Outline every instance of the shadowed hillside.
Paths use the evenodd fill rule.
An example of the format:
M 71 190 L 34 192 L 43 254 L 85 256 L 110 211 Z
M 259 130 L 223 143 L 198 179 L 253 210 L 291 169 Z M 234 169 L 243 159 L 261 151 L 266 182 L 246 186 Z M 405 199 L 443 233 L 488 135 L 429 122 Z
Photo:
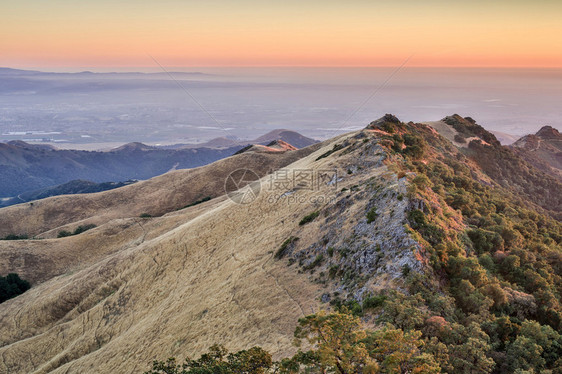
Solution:
M 0 206 L 18 203 L 29 200 L 26 195 L 34 196 L 36 191 L 50 188 L 52 193 L 65 188 L 58 185 L 79 179 L 97 183 L 120 182 L 128 180 L 141 180 L 148 179 L 172 170 L 199 167 L 232 155 L 246 145 L 255 143 L 264 145 L 279 140 L 288 143 L 297 148 L 303 148 L 318 142 L 290 130 L 275 130 L 251 142 L 232 141 L 225 138 L 226 142 L 213 141 L 187 147 L 178 146 L 172 147 L 154 147 L 139 143 L 129 143 L 107 152 L 68 150 L 60 150 L 48 145 L 32 145 L 19 140 L 0 144 L 0 198 L 13 197 L 9 200 L 0 201 Z
M 142 214 L 157 216 L 182 208 L 200 199 L 207 197 L 213 198 L 224 194 L 224 182 L 229 173 L 243 167 L 254 170 L 258 175 L 262 176 L 273 170 L 283 167 L 308 154 L 319 146 L 314 146 L 297 151 L 277 154 L 251 153 L 229 157 L 210 165 L 192 169 L 173 171 L 152 179 L 109 191 L 99 193 L 73 196 L 59 196 L 0 209 L 0 237 L 15 233 L 19 235 L 37 236 L 48 231 L 71 224 L 93 223 L 99 225 L 115 218 L 137 217 Z
M 518 147 L 512 146 L 502 146 L 492 133 L 487 131 L 470 117 L 464 118 L 456 114 L 446 117 L 441 121 L 428 123 L 435 129 L 461 149 L 462 153 L 467 156 L 474 162 L 496 183 L 510 190 L 520 199 L 522 204 L 527 204 L 524 200 L 530 201 L 538 205 L 547 211 L 554 217 L 558 219 L 562 218 L 562 183 L 553 176 L 554 172 L 548 167 L 544 166 L 547 158 L 540 160 L 540 156 L 534 156 L 526 157 L 528 153 L 518 152 Z M 537 169 L 536 164 L 544 165 Z
M 12 142 L 8 143 L 0 143 L 0 172 L 3 177 L 0 180 L 0 197 L 13 197 L 26 192 L 66 183 L 72 180 L 81 179 L 99 183 L 113 181 L 117 182 L 133 179 L 148 179 L 174 169 L 183 169 L 201 166 L 229 156 L 241 148 L 237 147 L 222 149 L 212 149 L 206 148 L 183 150 L 163 150 L 132 143 L 108 152 L 99 152 L 51 149 L 41 146 L 32 145 L 22 142 Z

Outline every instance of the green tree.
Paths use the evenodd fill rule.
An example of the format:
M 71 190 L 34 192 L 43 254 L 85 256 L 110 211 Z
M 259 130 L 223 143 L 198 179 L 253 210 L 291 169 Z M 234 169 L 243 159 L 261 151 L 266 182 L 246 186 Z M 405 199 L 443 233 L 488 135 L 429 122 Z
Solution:
M 337 313 L 327 314 L 323 311 L 319 313 L 307 316 L 299 320 L 299 324 L 295 332 L 295 337 L 300 340 L 305 340 L 316 348 L 312 352 L 318 357 L 320 367 L 335 371 L 341 374 L 350 373 L 370 372 L 375 373 L 378 368 L 377 364 L 369 357 L 367 349 L 363 341 L 367 336 L 365 331 L 361 328 L 359 318 L 347 313 Z
M 187 358 L 183 364 L 178 364 L 175 358 L 170 358 L 165 361 L 154 361 L 151 371 L 144 372 L 146 374 L 229 374 L 233 373 L 240 374 L 263 374 L 268 372 L 273 366 L 271 355 L 259 347 L 255 347 L 235 353 L 229 353 L 223 346 L 215 345 L 210 348 L 208 353 L 203 354 L 198 360 L 194 360 Z
M 414 330 L 406 332 L 389 324 L 375 331 L 368 331 L 363 328 L 358 318 L 347 313 L 338 313 L 326 314 L 323 312 L 300 319 L 295 335 L 297 339 L 306 339 L 314 348 L 306 357 L 316 357 L 318 361 L 317 367 L 322 373 L 332 371 L 340 374 L 353 373 L 440 373 L 440 367 L 431 353 L 421 351 L 424 343 L 421 339 L 422 332 Z
M 477 323 L 473 322 L 468 327 L 463 329 L 460 339 L 459 344 L 453 344 L 449 345 L 449 350 L 451 358 L 451 362 L 456 372 L 467 373 L 490 373 L 494 367 L 495 363 L 487 354 L 491 349 L 489 337 L 480 327 Z
M 17 296 L 32 288 L 29 282 L 20 278 L 18 274 L 14 273 L 10 273 L 5 277 L 0 276 L 0 303 Z
M 369 356 L 375 359 L 380 365 L 381 373 L 439 373 L 441 370 L 432 354 L 422 352 L 421 347 L 425 344 L 420 338 L 422 333 L 414 330 L 407 332 L 394 328 L 390 324 L 381 329 L 370 333 L 365 341 L 368 350 Z
M 549 326 L 544 326 L 535 321 L 526 320 L 522 323 L 519 336 L 515 340 L 507 349 L 507 355 L 510 369 L 515 370 L 519 369 L 526 370 L 534 369 L 539 370 L 546 368 L 556 368 L 556 362 L 562 355 L 562 340 L 561 335 Z

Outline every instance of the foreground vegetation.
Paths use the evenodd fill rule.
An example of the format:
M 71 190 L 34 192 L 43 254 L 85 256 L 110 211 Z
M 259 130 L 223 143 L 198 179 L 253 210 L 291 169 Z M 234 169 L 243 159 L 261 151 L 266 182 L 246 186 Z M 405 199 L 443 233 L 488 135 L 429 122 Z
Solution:
M 424 342 L 420 338 L 422 333 L 418 331 L 405 332 L 388 325 L 373 331 L 364 328 L 359 318 L 345 311 L 330 314 L 320 313 L 308 316 L 299 320 L 299 324 L 295 332 L 295 337 L 299 345 L 304 342 L 315 346 L 310 350 L 299 350 L 293 357 L 274 362 L 270 353 L 259 347 L 255 347 L 230 354 L 224 347 L 217 345 L 211 347 L 208 353 L 202 355 L 198 360 L 187 359 L 180 365 L 174 357 L 164 361 L 154 361 L 152 369 L 144 374 L 198 374 L 243 373 L 253 374 L 278 373 L 282 374 L 313 373 L 440 373 L 440 367 L 432 353 L 424 348 Z
M 26 240 L 29 238 L 28 235 L 21 235 L 13 234 L 9 234 L 4 237 L 0 238 L 0 240 Z
M 17 296 L 23 293 L 32 287 L 29 282 L 20 278 L 18 274 L 10 273 L 6 277 L 0 276 L 0 303 Z
M 86 225 L 81 225 L 79 226 L 72 232 L 65 230 L 59 231 L 57 237 L 58 238 L 62 238 L 71 236 L 78 235 L 84 232 L 92 229 L 98 227 L 94 224 L 88 224 Z
M 390 297 L 381 310 L 384 319 L 407 331 L 418 329 L 422 331 L 424 340 L 431 345 L 444 372 L 515 373 L 562 373 L 562 223 L 550 217 L 557 217 L 559 212 L 542 209 L 550 199 L 552 209 L 560 199 L 562 191 L 561 184 L 532 168 L 471 120 L 457 117 L 449 119 L 462 133 L 481 136 L 488 144 L 473 140 L 466 151 L 461 152 L 423 126 L 412 124 L 394 124 L 395 134 L 386 138 L 398 172 L 409 173 L 411 182 L 408 197 L 420 209 L 412 209 L 408 215 L 408 226 L 423 246 L 431 270 L 423 274 L 410 274 L 407 279 L 408 293 L 388 292 Z M 507 171 L 508 165 L 517 165 Z

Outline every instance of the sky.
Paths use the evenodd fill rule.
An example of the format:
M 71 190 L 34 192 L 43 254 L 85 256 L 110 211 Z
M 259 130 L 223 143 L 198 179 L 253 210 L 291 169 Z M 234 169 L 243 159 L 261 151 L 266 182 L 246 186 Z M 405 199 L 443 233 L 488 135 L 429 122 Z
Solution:
M 562 62 L 562 0 L 441 1 L 399 0 L 392 1 L 360 0 L 337 1 L 329 0 L 288 0 L 278 1 L 256 0 L 212 0 L 198 1 L 182 0 L 136 1 L 100 0 L 18 0 L 0 4 L 0 66 L 19 68 L 42 67 L 46 68 L 77 67 L 139 67 L 154 66 L 151 55 L 165 66 L 396 66 L 408 60 L 409 66 L 561 68 Z

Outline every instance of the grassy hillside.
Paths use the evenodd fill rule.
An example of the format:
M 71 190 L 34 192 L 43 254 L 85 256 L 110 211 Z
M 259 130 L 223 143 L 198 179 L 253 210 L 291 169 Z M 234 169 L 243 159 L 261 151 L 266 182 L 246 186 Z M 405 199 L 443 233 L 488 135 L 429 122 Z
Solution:
M 253 341 L 257 341 L 281 355 L 292 352 L 291 335 L 296 319 L 317 306 L 319 296 L 318 287 L 308 281 L 308 276 L 296 273 L 284 264 L 273 261 L 273 253 L 281 243 L 298 225 L 298 221 L 310 208 L 308 204 L 295 206 L 270 201 L 276 191 L 265 190 L 253 204 L 240 205 L 226 199 L 215 199 L 159 218 L 142 221 L 143 228 L 132 223 L 130 229 L 119 230 L 113 221 L 80 235 L 61 239 L 41 240 L 36 243 L 56 242 L 72 251 L 88 253 L 89 248 L 80 246 L 80 241 L 97 245 L 103 253 L 83 255 L 86 259 L 72 271 L 37 285 L 21 296 L 2 304 L 0 321 L 3 341 L 1 371 L 19 372 L 76 371 L 120 372 L 147 368 L 139 359 L 185 352 L 187 346 L 194 352 L 203 352 L 213 341 L 228 339 L 232 348 L 241 348 Z M 307 167 L 320 154 L 316 152 L 292 164 L 298 168 Z M 37 361 L 21 360 L 22 353 L 33 350 Z M 251 153 L 235 157 L 247 161 L 241 164 L 249 167 Z M 103 232 L 104 227 L 120 232 L 112 237 Z M 254 154 L 255 161 L 263 164 L 262 154 Z M 190 321 L 199 321 L 197 326 L 190 326 Z M 111 244 L 112 240 L 121 243 L 121 247 Z M 6 318 L 18 311 L 18 317 Z M 59 343 L 49 344 L 54 339 Z
M 60 185 L 23 193 L 13 198 L 0 201 L 0 207 L 4 207 L 32 201 L 47 198 L 53 196 L 101 192 L 125 186 L 136 182 L 136 180 L 131 180 L 123 182 L 110 182 L 98 183 L 82 180 L 73 180 L 71 181 Z
M 95 208 L 88 208 L 87 200 L 76 200 L 76 213 L 84 206 L 99 226 L 79 235 L 58 239 L 0 242 L 5 269 L 12 268 L 35 284 L 29 291 L 0 305 L 0 371 L 45 373 L 114 372 L 142 372 L 148 370 L 152 359 L 195 357 L 217 342 L 234 351 L 259 345 L 279 359 L 294 355 L 293 335 L 298 319 L 314 313 L 300 322 L 300 338 L 322 316 L 321 309 L 340 310 L 337 318 L 377 330 L 374 334 L 352 332 L 368 340 L 353 342 L 351 353 L 361 355 L 356 364 L 380 365 L 386 356 L 376 350 L 392 341 L 395 349 L 410 347 L 431 364 L 431 372 L 466 373 L 560 372 L 562 352 L 562 224 L 555 219 L 561 185 L 498 144 L 493 136 L 470 119 L 446 119 L 435 125 L 403 123 L 389 114 L 362 130 L 335 138 L 305 150 L 283 153 L 294 159 L 277 158 L 277 154 L 246 152 L 185 175 L 178 172 L 102 194 Z M 213 191 L 235 165 L 258 169 L 266 160 L 287 166 L 262 178 L 260 195 L 248 204 L 238 204 L 223 196 L 172 212 L 172 208 L 200 200 L 202 194 L 181 195 L 184 186 L 194 186 L 195 191 Z M 44 237 L 52 237 L 62 224 L 45 224 L 45 209 L 35 216 L 27 205 L 11 211 L 5 222 L 22 221 L 20 228 L 40 227 Z M 53 217 L 70 226 L 88 221 L 72 211 L 72 195 Z M 448 136 L 457 136 L 458 147 L 438 133 L 446 129 Z M 521 165 L 506 176 L 507 164 Z M 141 212 L 163 216 L 139 219 Z M 361 322 L 344 316 L 349 313 L 361 318 Z M 56 198 L 43 201 L 52 205 Z
M 77 225 L 91 223 L 99 225 L 116 218 L 138 217 L 143 214 L 158 216 L 181 208 L 205 197 L 216 197 L 224 194 L 224 182 L 229 173 L 241 167 L 248 167 L 261 176 L 272 170 L 285 166 L 314 150 L 316 146 L 293 152 L 274 154 L 255 154 L 239 155 L 227 158 L 210 165 L 192 169 L 173 171 L 161 176 L 113 190 L 92 194 L 68 196 L 59 196 L 0 209 L 0 238 L 10 234 L 20 235 L 53 237 L 56 233 L 41 235 L 51 230 L 74 229 Z
M 173 170 L 199 167 L 230 156 L 248 144 L 256 143 L 265 145 L 278 140 L 284 141 L 298 148 L 303 148 L 318 142 L 314 139 L 308 138 L 290 130 L 274 130 L 252 141 L 235 141 L 224 138 L 216 139 L 207 143 L 185 146 L 154 147 L 139 143 L 129 143 L 107 152 L 72 150 L 61 150 L 48 145 L 29 144 L 22 141 L 13 141 L 0 144 L 0 198 L 14 198 L 0 203 L 8 205 L 30 200 L 34 197 L 41 198 L 46 196 L 37 196 L 38 191 L 52 188 L 51 195 L 55 195 L 58 191 L 53 187 L 79 179 L 100 183 L 125 181 L 133 179 L 144 180 Z
M 19 142 L 0 143 L 0 172 L 3 177 L 0 181 L 0 197 L 14 197 L 20 194 L 61 184 L 78 179 L 83 179 L 99 183 L 111 181 L 123 181 L 131 179 L 148 179 L 174 169 L 183 169 L 201 166 L 229 156 L 241 148 L 240 146 L 223 149 L 202 148 L 179 150 L 168 150 L 149 147 L 139 143 L 132 143 L 108 152 L 99 152 L 72 150 L 60 150 Z

